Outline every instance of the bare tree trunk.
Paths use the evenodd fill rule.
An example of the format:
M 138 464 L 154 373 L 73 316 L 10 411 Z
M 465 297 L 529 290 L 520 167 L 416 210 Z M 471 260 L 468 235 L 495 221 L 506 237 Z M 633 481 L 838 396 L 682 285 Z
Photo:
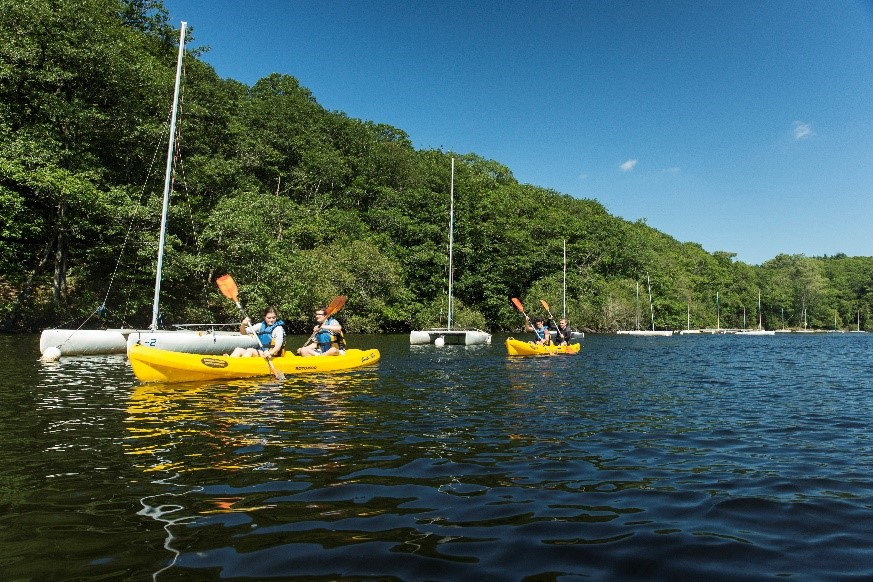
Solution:
M 68 239 L 65 221 L 65 210 L 66 204 L 62 201 L 58 208 L 58 223 L 57 244 L 55 248 L 55 265 L 53 283 L 53 298 L 55 306 L 59 309 L 61 306 L 61 301 L 65 298 L 67 287 L 66 277 L 67 271 L 68 247 Z

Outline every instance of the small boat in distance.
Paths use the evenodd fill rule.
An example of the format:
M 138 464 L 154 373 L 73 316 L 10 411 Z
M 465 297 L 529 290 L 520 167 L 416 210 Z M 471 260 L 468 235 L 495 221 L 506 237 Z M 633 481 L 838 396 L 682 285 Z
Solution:
M 562 354 L 570 355 L 579 353 L 582 344 L 576 343 L 565 345 L 547 345 L 535 344 L 510 337 L 505 342 L 508 356 L 540 356 Z
M 615 332 L 619 335 L 646 336 L 673 336 L 673 330 L 656 330 L 654 323 L 653 303 L 652 299 L 650 278 L 647 272 L 647 280 L 650 306 L 651 322 L 651 330 L 640 330 L 640 312 L 639 289 L 639 282 L 636 286 L 636 299 L 637 307 L 636 330 L 622 330 Z
M 454 158 L 451 158 L 451 174 L 449 220 L 449 241 L 448 296 L 447 323 L 446 328 L 435 328 L 424 330 L 416 330 L 410 331 L 410 345 L 424 345 L 433 344 L 438 347 L 444 345 L 478 345 L 491 343 L 491 334 L 477 329 L 454 329 L 453 324 L 454 309 L 453 288 L 453 238 L 454 180 Z
M 761 297 L 760 290 L 758 296 L 758 317 L 759 315 L 758 329 L 754 330 L 749 330 L 745 329 L 737 331 L 734 335 L 740 335 L 749 336 L 753 335 L 757 336 L 768 335 L 775 335 L 775 330 L 764 330 L 762 326 Z

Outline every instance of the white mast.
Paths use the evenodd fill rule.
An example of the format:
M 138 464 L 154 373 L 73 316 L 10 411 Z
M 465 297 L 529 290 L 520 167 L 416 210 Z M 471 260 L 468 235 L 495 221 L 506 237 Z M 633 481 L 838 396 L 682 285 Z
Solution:
M 453 327 L 453 198 L 454 176 L 454 158 L 451 158 L 451 174 L 450 197 L 450 211 L 449 234 L 449 258 L 448 289 L 448 316 L 447 329 L 452 331 Z
M 651 321 L 652 331 L 655 331 L 654 321 L 652 297 L 650 279 L 647 272 L 647 281 L 650 306 Z
M 562 318 L 566 318 L 566 275 L 567 271 L 566 260 L 566 238 L 563 241 L 563 299 Z
M 758 309 L 759 321 L 759 325 L 758 330 L 762 330 L 762 323 L 761 302 L 761 294 L 759 290 L 758 297 Z
M 717 318 L 717 331 L 720 331 L 720 314 L 719 297 L 719 293 L 717 290 L 716 296 Z
M 159 302 L 163 257 L 166 238 L 166 234 L 170 188 L 172 177 L 174 144 L 181 75 L 187 22 L 182 21 L 181 25 L 173 104 L 171 117 L 163 197 L 162 215 L 153 304 L 153 315 L 150 327 L 153 330 L 158 330 Z
M 639 282 L 636 282 L 636 330 L 639 331 L 640 329 L 640 312 L 639 289 Z

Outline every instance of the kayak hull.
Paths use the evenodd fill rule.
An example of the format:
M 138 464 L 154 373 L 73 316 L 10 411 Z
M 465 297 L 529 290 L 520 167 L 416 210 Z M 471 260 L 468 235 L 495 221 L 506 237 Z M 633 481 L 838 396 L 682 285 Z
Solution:
M 163 350 L 141 345 L 130 345 L 128 349 L 128 357 L 134 373 L 141 382 L 178 382 L 233 379 L 262 376 L 272 375 L 268 362 L 259 357 L 237 357 L 203 354 L 192 354 Z M 295 355 L 288 355 L 271 359 L 274 367 L 286 375 L 305 373 L 321 373 L 347 370 L 373 364 L 380 360 L 380 352 L 375 349 L 366 350 L 348 349 L 344 355 L 303 357 Z
M 564 346 L 554 345 L 545 346 L 545 345 L 532 344 L 528 342 L 514 339 L 510 337 L 506 341 L 506 347 L 508 355 L 513 356 L 536 356 L 560 354 L 570 355 L 579 353 L 582 344 L 576 343 Z

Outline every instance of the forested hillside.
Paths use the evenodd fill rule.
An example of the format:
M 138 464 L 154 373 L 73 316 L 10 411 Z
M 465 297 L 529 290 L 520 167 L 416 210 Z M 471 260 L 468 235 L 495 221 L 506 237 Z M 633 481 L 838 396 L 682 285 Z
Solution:
M 517 182 L 506 166 L 471 153 L 416 149 L 402 129 L 328 110 L 294 76 L 274 74 L 250 86 L 218 77 L 213 69 L 189 51 L 184 65 L 177 159 L 161 294 L 163 323 L 236 321 L 235 306 L 219 294 L 213 280 L 226 272 L 232 273 L 251 312 L 272 302 L 300 332 L 308 327 L 312 308 L 342 293 L 350 298 L 342 315 L 352 332 L 401 331 L 446 323 L 450 160 L 455 157 L 455 324 L 495 330 L 517 328 L 521 319 L 508 300 L 515 295 L 535 309 L 540 298 L 562 311 L 564 240 L 567 255 L 566 310 L 574 327 L 592 332 L 634 327 L 637 316 L 636 285 L 644 292 L 643 325 L 648 326 L 647 274 L 651 280 L 656 327 L 684 329 L 690 309 L 691 327 L 715 327 L 717 293 L 722 327 L 742 327 L 744 308 L 751 327 L 756 318 L 758 292 L 762 294 L 765 328 L 801 327 L 804 311 L 811 328 L 860 327 L 873 331 L 873 257 L 780 255 L 757 267 L 736 261 L 730 252 L 707 253 L 699 244 L 678 241 L 639 222 L 632 223 L 610 215 L 600 203 Z M 3 331 L 27 331 L 60 324 L 76 326 L 90 316 L 89 326 L 148 325 L 151 315 L 169 113 L 173 90 L 178 34 L 159 2 L 140 0 L 0 0 L 0 319 Z

